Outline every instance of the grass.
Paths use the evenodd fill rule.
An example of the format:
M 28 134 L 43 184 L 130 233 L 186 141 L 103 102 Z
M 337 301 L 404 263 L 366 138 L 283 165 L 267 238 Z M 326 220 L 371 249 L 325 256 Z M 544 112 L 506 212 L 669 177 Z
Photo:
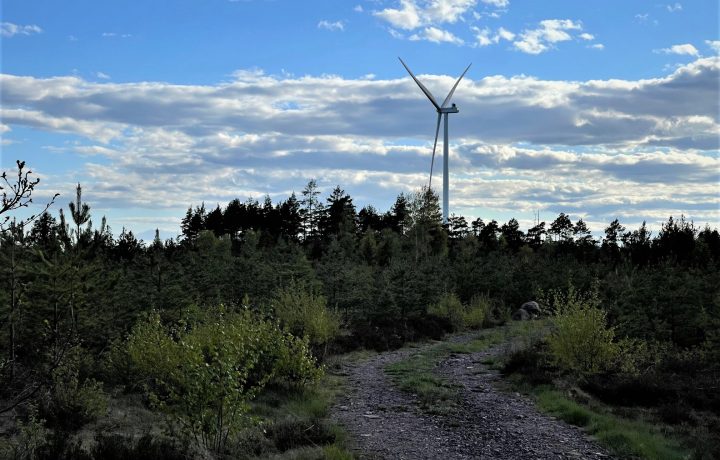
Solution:
M 577 396 L 574 400 L 569 393 L 558 390 L 556 385 L 563 380 L 556 376 L 549 380 L 538 378 L 540 368 L 530 368 L 521 373 L 511 373 L 505 380 L 509 390 L 522 392 L 531 396 L 540 410 L 550 414 L 568 423 L 582 428 L 615 455 L 622 457 L 669 460 L 690 458 L 690 451 L 685 448 L 674 433 L 673 428 L 649 417 L 647 413 L 637 408 L 628 408 L 604 404 L 576 388 Z M 533 347 L 532 343 L 538 341 L 537 331 L 531 331 L 531 335 L 517 337 L 514 341 L 508 344 L 506 357 L 495 357 L 492 367 L 502 370 L 508 362 L 507 358 L 515 353 L 520 353 Z M 530 363 L 542 363 L 541 353 L 523 357 Z M 575 388 L 571 382 L 559 383 Z M 552 381 L 552 384 L 540 383 L 542 381 Z M 631 415 L 634 419 L 628 419 L 626 415 Z M 622 416 L 613 412 L 622 412 Z
M 476 338 L 464 343 L 444 342 L 428 345 L 411 344 L 406 348 L 417 348 L 418 351 L 411 353 L 409 357 L 401 361 L 386 366 L 385 371 L 391 378 L 394 384 L 401 390 L 415 395 L 420 408 L 425 412 L 438 415 L 447 415 L 458 409 L 458 386 L 436 375 L 433 371 L 437 365 L 452 354 L 466 354 L 479 352 L 504 342 L 508 336 L 513 336 L 523 331 L 526 326 L 516 323 L 505 327 L 481 331 Z
M 539 408 L 570 424 L 584 428 L 589 433 L 594 436 L 604 445 L 616 455 L 624 457 L 638 457 L 650 459 L 678 460 L 688 458 L 689 452 L 681 446 L 680 442 L 666 435 L 660 426 L 643 420 L 631 420 L 616 416 L 599 407 L 594 407 L 576 402 L 568 398 L 558 390 L 543 386 L 532 388 L 532 394 L 537 402 Z
M 253 401 L 251 415 L 263 421 L 260 426 L 248 430 L 242 442 L 248 445 L 241 450 L 251 451 L 257 458 L 267 458 L 287 460 L 292 459 L 322 459 L 339 460 L 352 459 L 352 455 L 345 448 L 347 436 L 341 428 L 328 420 L 329 410 L 337 394 L 343 390 L 341 377 L 327 373 L 317 385 L 302 389 L 275 388 L 266 390 Z
M 434 347 L 426 352 L 421 352 L 413 355 L 407 359 L 387 366 L 385 370 L 391 377 L 393 382 L 403 391 L 416 395 L 418 403 L 423 411 L 433 414 L 446 414 L 454 410 L 456 406 L 457 390 L 451 383 L 433 374 L 432 369 L 443 354 L 438 348 Z
M 560 391 L 550 386 L 532 386 L 514 374 L 508 381 L 512 390 L 530 394 L 535 400 L 539 409 L 568 423 L 582 428 L 617 456 L 624 457 L 669 460 L 689 458 L 690 452 L 662 426 L 643 419 L 632 420 L 613 414 L 610 408 L 597 404 L 581 404 L 567 397 Z M 437 365 L 452 354 L 476 353 L 502 343 L 512 346 L 548 327 L 547 321 L 513 323 L 505 327 L 481 331 L 478 337 L 463 343 L 443 342 L 425 346 L 414 344 L 408 348 L 416 349 L 408 358 L 387 366 L 385 370 L 397 387 L 416 396 L 420 408 L 427 413 L 446 415 L 458 409 L 458 388 L 450 382 L 437 376 L 434 371 Z M 498 370 L 503 365 L 501 357 L 492 356 L 482 362 Z

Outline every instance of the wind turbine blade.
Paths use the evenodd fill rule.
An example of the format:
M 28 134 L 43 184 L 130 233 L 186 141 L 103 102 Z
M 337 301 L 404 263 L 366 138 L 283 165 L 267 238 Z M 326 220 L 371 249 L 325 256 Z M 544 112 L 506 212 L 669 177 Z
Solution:
M 438 113 L 436 132 L 433 146 L 433 150 L 431 163 L 430 176 L 429 185 L 429 189 L 431 189 L 434 160 L 436 149 L 439 132 L 440 125 L 441 119 L 441 113 Z
M 413 79 L 437 110 L 440 110 L 440 107 L 435 99 L 428 89 L 420 82 L 400 57 L 399 59 L 400 61 L 410 75 Z
M 469 69 L 472 64 L 469 64 L 465 70 L 455 83 L 451 90 L 448 94 L 441 107 L 445 108 L 448 103 L 451 99 L 453 94 L 459 83 Z

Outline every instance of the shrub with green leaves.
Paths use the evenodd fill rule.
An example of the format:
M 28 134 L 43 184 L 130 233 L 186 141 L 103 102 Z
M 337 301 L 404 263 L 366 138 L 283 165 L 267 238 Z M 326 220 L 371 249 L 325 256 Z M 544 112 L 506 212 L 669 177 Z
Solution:
M 557 364 L 563 369 L 582 377 L 587 376 L 608 370 L 617 364 L 617 359 L 619 352 L 618 344 L 614 342 L 615 332 L 613 328 L 607 326 L 606 312 L 599 307 L 599 301 L 595 290 L 588 293 L 580 293 L 571 285 L 566 292 L 556 290 L 549 293 L 547 305 L 551 305 L 556 313 L 554 320 L 555 329 L 548 339 L 549 348 Z
M 67 350 L 63 359 L 57 367 L 51 371 L 49 386 L 40 401 L 40 414 L 51 426 L 68 430 L 74 430 L 92 421 L 105 414 L 107 410 L 108 395 L 104 392 L 101 382 L 87 376 L 85 370 L 93 365 L 86 351 L 78 346 L 74 346 Z
M 487 315 L 491 307 L 491 302 L 488 296 L 484 295 L 476 295 L 471 298 L 469 305 L 467 306 L 463 315 L 463 322 L 465 327 L 471 329 L 481 329 L 485 323 Z
M 127 341 L 128 352 L 135 366 L 149 381 L 147 388 L 152 402 L 178 419 L 189 434 L 206 448 L 218 453 L 224 451 L 227 442 L 243 426 L 251 399 L 271 380 L 281 380 L 296 384 L 303 384 L 317 380 L 321 373 L 310 353 L 307 341 L 280 330 L 275 323 L 261 319 L 249 311 L 229 312 L 220 307 L 207 311 L 190 322 L 185 321 L 171 327 L 163 325 L 158 314 L 154 313 L 136 325 Z
M 325 297 L 305 290 L 299 286 L 291 285 L 276 292 L 272 305 L 276 316 L 284 328 L 297 337 L 307 337 L 312 347 L 320 347 L 327 344 L 339 334 L 340 328 L 340 321 L 338 315 L 327 308 Z
M 47 446 L 51 431 L 44 425 L 46 421 L 39 418 L 36 406 L 30 406 L 28 416 L 26 421 L 18 419 L 17 422 L 18 435 L 13 438 L 0 437 L 0 458 L 15 459 L 33 459 L 38 458 L 43 449 Z
M 465 309 L 457 295 L 452 293 L 443 296 L 439 301 L 428 308 L 428 313 L 448 320 L 453 330 L 456 331 L 463 329 L 465 322 Z
M 482 295 L 477 295 L 473 297 L 468 305 L 463 305 L 456 294 L 451 293 L 445 295 L 436 303 L 427 308 L 428 313 L 441 318 L 447 319 L 451 326 L 453 331 L 459 331 L 465 329 L 479 329 L 485 324 L 488 313 L 491 307 L 489 297 Z

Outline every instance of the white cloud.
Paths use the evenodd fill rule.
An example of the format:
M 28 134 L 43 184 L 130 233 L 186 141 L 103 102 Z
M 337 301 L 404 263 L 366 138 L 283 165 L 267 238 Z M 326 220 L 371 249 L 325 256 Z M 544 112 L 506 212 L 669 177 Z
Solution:
M 426 18 L 427 23 L 432 24 L 455 23 L 468 11 L 476 5 L 476 0 L 430 0 L 422 11 L 423 16 Z
M 583 33 L 579 35 L 579 39 L 580 38 L 584 40 L 590 41 L 595 39 L 594 35 L 587 33 Z
M 669 54 L 684 55 L 695 56 L 695 57 L 699 56 L 699 51 L 691 44 L 677 44 L 679 45 L 674 45 L 669 48 L 665 48 L 656 50 L 653 52 L 660 53 Z
M 538 28 L 534 29 L 525 30 L 520 34 L 519 39 L 514 42 L 515 49 L 530 54 L 539 54 L 552 48 L 555 43 L 571 40 L 572 38 L 568 31 L 577 30 L 582 30 L 581 23 L 566 19 L 562 20 L 558 19 L 540 21 Z
M 107 74 L 102 72 L 96 72 L 96 77 L 100 79 L 106 79 L 106 80 L 111 78 L 110 75 Z
M 130 83 L 92 82 L 73 77 L 37 78 L 2 75 L 2 131 L 18 127 L 71 135 L 79 144 L 59 142 L 38 161 L 59 162 L 71 155 L 83 155 L 84 168 L 43 178 L 44 190 L 72 195 L 76 180 L 81 180 L 94 209 L 140 208 L 150 215 L 166 208 L 169 215 L 182 216 L 189 203 L 225 203 L 233 198 L 261 197 L 268 192 L 274 200 L 300 190 L 311 176 L 327 189 L 339 183 L 355 198 L 358 206 L 369 203 L 386 210 L 400 191 L 410 191 L 427 182 L 434 123 L 431 108 L 408 77 L 392 80 L 346 79 L 336 76 L 282 77 L 255 70 L 236 72 L 237 80 L 214 85 L 180 85 L 158 82 Z M 664 77 L 640 80 L 554 81 L 522 76 L 490 76 L 476 81 L 468 74 L 454 96 L 462 112 L 452 118 L 452 211 L 469 215 L 519 217 L 538 208 L 546 214 L 587 212 L 588 221 L 608 222 L 621 212 L 636 219 L 661 220 L 679 209 L 699 223 L 720 221 L 720 199 L 717 194 L 718 146 L 717 82 L 720 75 L 720 57 L 701 58 Z M 423 82 L 436 94 L 449 90 L 457 76 L 422 75 Z M 10 156 L 15 145 L 3 146 Z M 108 212 L 111 225 L 118 221 Z M 248 105 L 259 109 L 248 114 Z
M 720 54 L 720 40 L 705 40 L 705 44 L 715 52 Z
M 364 10 L 362 6 L 363 5 L 357 4 L 353 9 L 353 11 L 360 13 L 362 13 Z
M 417 6 L 413 0 L 400 0 L 400 8 L 397 9 L 389 8 L 373 13 L 376 16 L 388 22 L 394 27 L 407 30 L 412 30 L 422 25 L 422 23 Z
M 109 158 L 118 157 L 121 153 L 114 149 L 109 148 L 104 146 L 94 145 L 80 145 L 64 150 L 71 150 L 78 153 L 82 155 L 91 156 L 100 155 Z
M 476 27 L 472 29 L 476 32 L 476 42 L 478 46 L 488 46 L 498 42 L 493 40 L 493 37 L 491 37 L 491 29 L 487 28 L 480 29 Z
M 677 3 L 666 5 L 667 10 L 672 13 L 673 12 L 683 11 L 682 10 L 683 8 L 681 4 L 676 2 Z
M 509 0 L 480 0 L 484 3 L 499 8 L 507 8 L 510 4 Z
M 391 36 L 392 37 L 398 39 L 404 39 L 405 37 L 406 36 L 402 33 L 397 31 L 397 30 L 390 28 L 389 27 L 388 31 Z
M 132 34 L 126 33 L 106 32 L 104 32 L 100 35 L 105 38 L 128 38 L 132 37 Z
M 427 27 L 420 32 L 410 36 L 409 39 L 413 41 L 423 40 L 435 43 L 450 43 L 458 45 L 464 44 L 464 41 L 450 32 L 434 27 Z
M 0 35 L 8 38 L 12 37 L 16 35 L 29 35 L 42 33 L 43 31 L 39 26 L 35 25 L 18 25 L 13 23 L 7 22 L 2 22 L 0 25 Z
M 507 41 L 511 41 L 515 38 L 515 34 L 501 27 L 493 34 L 491 29 L 487 27 L 481 29 L 477 27 L 472 27 L 471 29 L 475 34 L 476 41 L 475 45 L 481 47 L 499 43 L 501 39 Z
M 509 41 L 511 41 L 515 38 L 515 34 L 507 30 L 502 27 L 501 26 L 498 30 L 498 36 L 502 39 Z
M 333 22 L 325 20 L 321 20 L 317 26 L 320 29 L 324 29 L 330 31 L 344 31 L 345 26 L 343 21 L 339 20 Z
M 376 16 L 388 22 L 394 27 L 406 30 L 413 30 L 422 27 L 435 26 L 447 23 L 454 23 L 460 20 L 464 14 L 471 10 L 476 4 L 478 0 L 400 0 L 397 8 L 388 8 L 372 13 Z
M 604 45 L 600 43 L 596 43 L 594 44 L 588 45 L 588 48 L 600 50 L 604 50 Z

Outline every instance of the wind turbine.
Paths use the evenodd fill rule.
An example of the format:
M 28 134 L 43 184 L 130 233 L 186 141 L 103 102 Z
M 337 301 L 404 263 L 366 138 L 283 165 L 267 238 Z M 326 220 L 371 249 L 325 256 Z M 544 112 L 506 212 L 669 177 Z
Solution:
M 399 60 L 416 83 L 437 110 L 437 121 L 430 172 L 429 188 L 431 188 L 433 167 L 441 119 L 444 114 L 444 141 L 443 164 L 443 223 L 448 224 L 449 194 L 449 173 L 448 169 L 449 157 L 448 122 L 448 115 L 451 113 L 458 113 L 459 111 L 455 104 L 447 107 L 457 86 L 472 64 L 469 64 L 465 70 L 458 79 L 441 105 L 435 99 L 428 89 L 420 82 L 401 58 Z

